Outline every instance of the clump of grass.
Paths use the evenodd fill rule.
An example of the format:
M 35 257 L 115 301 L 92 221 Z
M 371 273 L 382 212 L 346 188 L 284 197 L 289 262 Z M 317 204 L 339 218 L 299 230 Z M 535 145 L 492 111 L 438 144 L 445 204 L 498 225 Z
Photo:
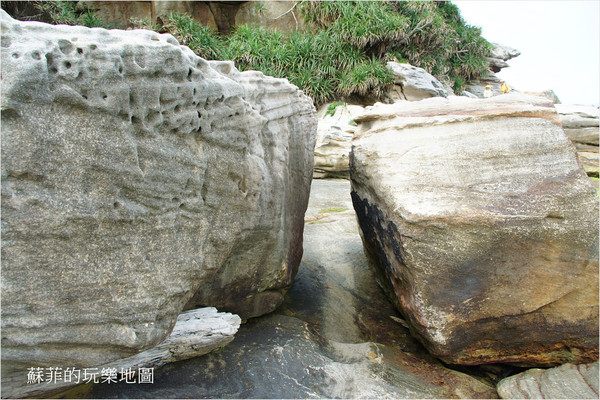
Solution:
M 166 20 L 165 24 L 162 28 L 176 37 L 180 43 L 187 46 L 198 55 L 208 60 L 221 60 L 226 59 L 226 46 L 220 38 L 217 32 L 201 24 L 188 15 L 172 12 Z
M 393 78 L 391 73 L 385 66 L 382 60 L 371 58 L 361 51 L 346 43 L 336 40 L 323 31 L 314 33 L 304 32 L 295 32 L 288 36 L 274 30 L 244 25 L 235 27 L 233 33 L 225 40 L 228 58 L 234 61 L 240 70 L 256 69 L 273 76 L 286 78 L 301 89 L 319 105 L 336 98 L 344 98 L 356 95 L 363 96 L 383 93 L 386 87 L 392 84 Z
M 325 114 L 325 116 L 332 116 L 335 114 L 335 110 L 336 110 L 338 106 L 344 105 L 347 103 L 340 101 L 335 101 L 329 104 Z
M 302 10 L 306 21 L 341 42 L 345 42 L 378 59 L 396 60 L 424 68 L 442 81 L 451 83 L 456 93 L 461 93 L 467 80 L 485 76 L 488 71 L 488 63 L 486 57 L 489 53 L 491 46 L 482 36 L 479 28 L 468 25 L 460 15 L 458 7 L 447 1 L 377 1 L 345 1 L 341 2 L 323 1 L 302 2 Z M 365 85 L 365 77 L 363 77 L 361 89 L 372 90 L 375 97 L 380 97 L 385 81 L 380 80 L 379 73 L 373 70 L 371 83 Z
M 103 22 L 97 15 L 97 10 L 92 9 L 84 6 L 78 6 L 78 2 L 66 1 L 38 1 L 33 4 L 43 16 L 41 19 L 45 22 L 53 24 L 80 25 L 88 27 L 98 27 L 111 28 L 111 26 Z

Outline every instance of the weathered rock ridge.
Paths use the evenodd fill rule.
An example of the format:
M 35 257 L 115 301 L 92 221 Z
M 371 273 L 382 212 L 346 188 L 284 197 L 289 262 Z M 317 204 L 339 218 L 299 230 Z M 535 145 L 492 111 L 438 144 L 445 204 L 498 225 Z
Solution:
M 121 31 L 17 22 L 0 10 L 2 29 L 2 352 L 3 392 L 12 375 L 16 386 L 25 383 L 27 366 L 92 367 L 135 354 L 160 342 L 170 333 L 181 310 L 206 305 L 240 314 L 244 319 L 271 311 L 282 302 L 282 291 L 291 284 L 302 255 L 302 233 L 312 174 L 316 121 L 313 101 L 284 79 L 271 78 L 254 71 L 240 73 L 229 63 L 207 63 L 170 36 L 148 31 Z
M 505 362 L 539 365 L 595 361 L 598 356 L 598 201 L 596 192 L 578 162 L 573 147 L 562 130 L 559 118 L 550 102 L 540 97 L 510 94 L 484 100 L 455 97 L 373 106 L 355 120 L 360 124 L 354 137 L 350 169 L 353 199 L 364 237 L 365 250 L 380 267 L 390 294 L 410 323 L 412 331 L 434 355 L 449 363 L 474 364 Z
M 532 369 L 504 379 L 497 385 L 499 395 L 503 398 L 510 399 L 599 399 L 599 364 L 595 363 L 578 365 L 568 364 L 546 370 L 538 369 Z
M 555 104 L 555 107 L 561 118 L 563 128 L 565 133 L 574 144 L 577 150 L 578 156 L 586 172 L 598 175 L 599 169 L 599 147 L 600 125 L 600 112 L 598 108 L 593 106 L 577 105 Z

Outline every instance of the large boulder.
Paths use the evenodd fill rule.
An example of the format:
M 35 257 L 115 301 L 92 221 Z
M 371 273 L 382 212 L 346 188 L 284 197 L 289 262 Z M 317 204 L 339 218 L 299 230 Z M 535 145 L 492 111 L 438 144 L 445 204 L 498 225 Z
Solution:
M 394 85 L 387 94 L 388 101 L 393 102 L 404 100 L 413 101 L 418 101 L 426 98 L 435 97 L 448 97 L 448 92 L 438 80 L 422 68 L 416 67 L 409 64 L 389 61 L 386 66 L 392 72 L 394 79 Z
M 318 113 L 318 121 L 317 136 L 314 157 L 314 178 L 349 178 L 349 155 L 351 148 L 351 142 L 356 125 L 352 120 L 364 111 L 364 107 L 356 105 L 340 104 L 335 107 L 333 115 L 328 110 L 336 104 L 332 103 L 322 106 Z
M 452 364 L 517 363 L 528 365 L 554 365 L 566 362 L 585 362 L 598 360 L 598 200 L 596 192 L 579 164 L 573 147 L 564 133 L 552 103 L 541 97 L 509 94 L 484 100 L 461 97 L 442 98 L 375 106 L 356 119 L 359 126 L 354 138 L 350 169 L 353 199 L 362 231 L 366 251 L 381 271 L 388 291 L 410 323 L 412 331 L 434 355 Z
M 3 391 L 9 374 L 19 377 L 15 384 L 25 384 L 27 366 L 91 367 L 141 352 L 163 340 L 171 331 L 181 310 L 208 305 L 248 318 L 270 312 L 279 305 L 298 268 L 302 253 L 302 235 L 312 173 L 316 115 L 311 99 L 285 80 L 272 78 L 255 71 L 240 73 L 229 63 L 209 64 L 170 36 L 148 31 L 119 31 L 15 21 L 2 11 L 2 328 L 2 367 Z

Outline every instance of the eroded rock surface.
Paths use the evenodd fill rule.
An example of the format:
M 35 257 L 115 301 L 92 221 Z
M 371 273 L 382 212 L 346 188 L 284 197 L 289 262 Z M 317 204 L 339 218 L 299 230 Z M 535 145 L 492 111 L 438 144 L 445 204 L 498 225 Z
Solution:
M 578 365 L 568 364 L 546 370 L 533 369 L 504 379 L 498 383 L 498 392 L 502 398 L 511 399 L 599 399 L 599 371 L 598 362 Z
M 207 307 L 187 311 L 179 315 L 176 323 L 170 335 L 162 342 L 152 348 L 127 358 L 117 360 L 101 366 L 96 370 L 89 369 L 90 373 L 96 372 L 98 381 L 104 380 L 107 375 L 101 375 L 102 371 L 112 370 L 121 375 L 117 375 L 117 379 L 123 379 L 123 371 L 127 371 L 129 375 L 126 379 L 130 382 L 137 382 L 140 378 L 138 373 L 140 368 L 157 368 L 169 363 L 188 359 L 204 355 L 225 346 L 231 342 L 239 328 L 241 321 L 240 317 L 234 314 L 218 312 L 214 307 Z M 60 379 L 51 382 L 47 374 L 43 374 L 40 382 L 28 384 L 25 388 L 21 388 L 12 393 L 5 390 L 2 397 L 11 397 L 15 396 L 28 398 L 45 397 L 62 393 L 79 383 L 85 382 L 86 378 L 81 376 L 81 369 L 74 373 L 72 379 L 66 379 L 66 370 L 74 367 L 61 368 Z M 73 390 L 90 390 L 89 383 Z
M 449 363 L 464 364 L 510 362 L 534 365 L 555 365 L 567 362 L 590 362 L 598 359 L 598 202 L 596 192 L 578 163 L 574 149 L 561 128 L 560 120 L 551 103 L 543 98 L 510 94 L 484 100 L 459 97 L 382 105 L 369 108 L 357 120 L 359 128 L 355 135 L 351 157 L 352 196 L 364 237 L 366 253 L 380 266 L 392 298 L 411 324 L 413 332 L 434 355 Z
M 316 114 L 311 100 L 286 80 L 267 77 L 257 72 L 238 73 L 230 64 L 210 64 L 179 44 L 172 36 L 146 31 L 120 31 L 14 21 L 2 10 L 2 390 L 25 383 L 27 366 L 93 367 L 140 352 L 162 341 L 170 332 L 183 307 L 213 306 L 248 318 L 274 310 L 282 301 L 282 291 L 291 284 L 302 255 L 302 233 L 312 174 Z

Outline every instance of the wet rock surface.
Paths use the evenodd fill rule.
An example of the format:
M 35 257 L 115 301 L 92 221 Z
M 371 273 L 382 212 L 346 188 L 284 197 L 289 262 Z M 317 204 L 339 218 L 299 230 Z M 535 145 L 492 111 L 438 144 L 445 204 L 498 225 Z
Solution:
M 232 343 L 219 352 L 193 359 L 168 365 L 156 371 L 153 385 L 96 385 L 90 395 L 97 398 L 457 398 L 497 398 L 493 384 L 446 367 L 427 353 L 402 324 L 389 317 L 400 318 L 377 285 L 372 271 L 368 268 L 350 198 L 350 185 L 348 181 L 315 180 L 312 185 L 310 202 L 306 217 L 304 257 L 299 272 L 280 309 L 274 314 L 252 319 L 241 326 Z

